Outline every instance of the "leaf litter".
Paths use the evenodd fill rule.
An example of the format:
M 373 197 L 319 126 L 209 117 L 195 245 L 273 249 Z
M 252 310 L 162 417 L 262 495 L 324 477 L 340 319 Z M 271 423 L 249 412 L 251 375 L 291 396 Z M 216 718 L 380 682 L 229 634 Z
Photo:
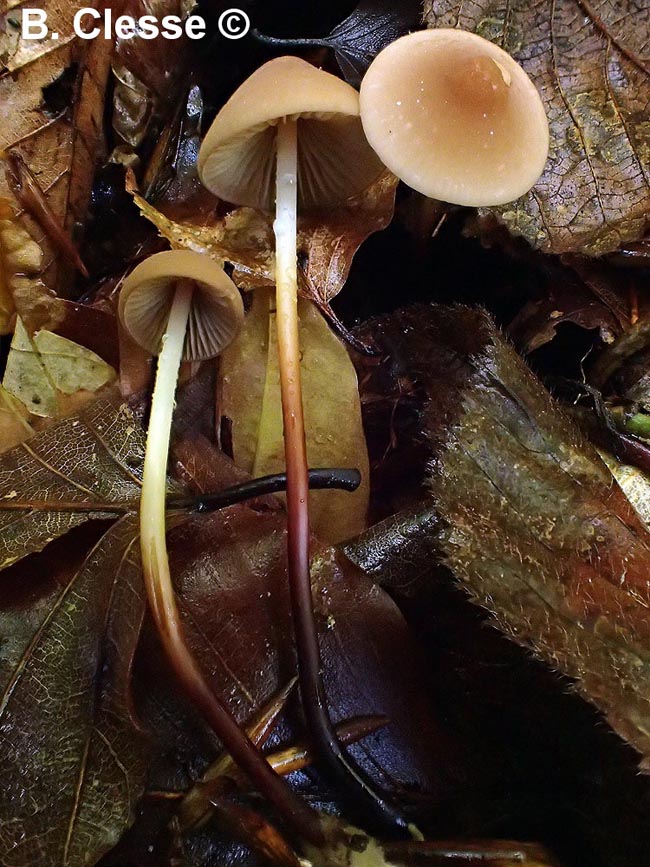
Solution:
M 56 864 L 151 862 L 148 848 L 157 837 L 140 814 L 128 835 L 139 796 L 176 778 L 175 793 L 190 789 L 216 750 L 155 665 L 159 650 L 147 624 L 134 658 L 142 608 L 134 532 L 142 454 L 141 417 L 110 387 L 98 401 L 77 387 L 96 371 L 100 388 L 119 362 L 111 289 L 93 278 L 92 305 L 62 300 L 79 294 L 46 232 L 11 205 L 0 228 L 0 307 L 6 331 L 26 347 L 50 412 L 39 419 L 8 391 L 0 391 L 1 446 L 0 545 L 7 583 L 1 651 L 11 695 L 3 705 L 10 745 L 7 772 L 20 816 L 0 836 L 8 865 L 16 858 Z M 621 734 L 647 754 L 642 684 L 645 529 L 588 444 L 486 320 L 457 312 L 434 347 L 424 311 L 350 336 L 337 299 L 344 285 L 358 285 L 368 237 L 392 223 L 396 181 L 388 175 L 353 208 L 303 221 L 300 227 L 301 291 L 354 346 L 375 346 L 381 355 L 356 360 L 370 454 L 371 521 L 381 498 L 387 519 L 344 546 L 347 555 L 423 609 L 442 560 L 506 633 L 572 677 Z M 1 56 L 18 88 L 3 147 L 21 151 L 60 226 L 72 237 L 73 223 L 82 223 L 97 155 L 106 155 L 100 119 L 111 62 L 117 80 L 112 121 L 122 140 L 119 158 L 138 168 L 154 151 L 146 177 L 147 202 L 128 182 L 137 207 L 171 246 L 192 248 L 232 265 L 237 285 L 252 292 L 250 347 L 235 351 L 237 378 L 222 365 L 215 392 L 208 385 L 179 419 L 173 472 L 194 490 L 209 490 L 243 476 L 211 443 L 219 440 L 246 472 L 273 469 L 281 427 L 269 400 L 273 378 L 268 301 L 274 266 L 271 221 L 249 210 L 193 204 L 193 183 L 157 183 L 185 98 L 186 46 L 168 45 L 163 60 L 175 70 L 173 86 L 161 87 L 159 62 L 140 44 L 141 58 L 125 43 L 93 52 L 68 40 L 48 55 L 48 43 L 29 46 L 5 28 Z M 530 305 L 530 261 L 516 306 L 479 288 L 502 322 L 516 321 L 512 332 L 543 376 L 553 365 L 567 329 L 578 326 L 590 354 L 626 334 L 645 307 L 643 271 L 630 288 L 612 259 L 549 259 L 549 254 L 598 254 L 643 245 L 646 205 L 647 17 L 625 6 L 616 18 L 606 4 L 571 4 L 507 13 L 432 0 L 425 6 L 429 24 L 473 28 L 511 49 L 537 81 L 550 108 L 555 147 L 548 172 L 530 196 L 496 213 L 512 233 L 529 240 L 560 280 Z M 329 697 L 338 715 L 389 713 L 389 729 L 353 748 L 381 782 L 408 798 L 459 794 L 450 776 L 457 759 L 428 704 L 432 682 L 400 614 L 385 595 L 332 549 L 314 544 Z M 275 500 L 213 516 L 195 516 L 170 530 L 177 587 L 195 652 L 244 722 L 293 674 L 282 586 L 283 517 Z M 346 422 L 326 459 L 366 466 L 356 383 L 348 356 L 307 301 L 303 302 L 311 349 L 333 360 L 313 369 L 314 438 L 328 438 L 328 411 Z M 331 47 L 345 75 L 357 79 L 379 47 L 402 32 L 409 10 L 394 11 L 378 1 L 361 3 L 323 39 L 300 39 L 295 48 Z M 403 259 L 405 276 L 421 268 L 427 297 L 464 298 L 462 278 L 445 287 L 444 264 L 429 270 L 421 248 L 428 246 L 442 262 L 459 221 L 450 214 Z M 29 716 L 30 683 L 73 677 L 85 652 L 85 686 L 68 706 L 57 696 L 46 719 Z M 554 858 L 538 847 L 468 840 L 463 856 L 551 864 Z M 366 490 L 350 510 L 342 493 L 317 495 L 342 504 L 321 522 L 335 540 L 366 527 Z M 223 829 L 208 828 L 183 843 L 187 863 L 203 865 L 223 855 Z M 150 361 L 124 353 L 121 384 L 142 409 Z M 43 781 L 63 794 L 52 813 L 45 789 L 34 789 L 37 811 L 13 778 L 24 760 L 23 782 L 51 755 Z M 61 673 L 47 667 L 62 626 L 59 616 L 68 618 Z M 390 286 L 391 307 L 417 296 L 405 277 Z M 196 138 L 216 90 L 201 80 Z M 427 477 L 435 498 L 421 501 L 424 451 L 434 460 Z M 618 464 L 611 464 L 634 504 L 642 498 Z M 297 783 L 320 802 L 323 783 L 319 776 Z M 376 239 L 388 252 L 408 220 Z M 426 631 L 436 639 L 449 613 L 443 608 Z M 475 836 L 461 809 L 450 807 L 451 820 Z M 192 145 L 189 141 L 178 170 L 192 175 Z M 71 351 L 78 368 L 47 369 Z M 460 849 L 441 843 L 431 857 L 451 858 Z M 15 347 L 7 369 L 26 381 Z M 236 388 L 246 380 L 257 400 L 246 402 Z M 535 52 L 526 34 L 542 33 L 544 50 Z M 483 214 L 476 225 L 487 247 L 491 236 Z M 589 839 L 601 822 L 566 834 Z M 30 756 L 36 737 L 52 752 Z M 569 48 L 580 35 L 586 47 L 578 57 Z M 625 849 L 620 832 L 603 847 Z M 336 394 L 333 364 L 346 385 Z M 361 693 L 357 671 L 372 672 Z M 16 659 L 34 641 L 23 670 Z M 62 719 L 69 741 L 55 741 Z M 605 399 L 617 400 L 613 376 Z M 467 334 L 453 347 L 454 327 Z M 554 839 L 546 825 L 535 838 Z M 486 827 L 515 829 L 494 819 Z M 263 602 L 271 578 L 273 602 Z M 492 253 L 508 261 L 511 248 Z M 129 695 L 133 676 L 137 715 Z M 384 425 L 375 444 L 373 423 Z M 66 92 L 80 94 L 72 109 Z M 121 567 L 113 557 L 130 550 Z M 82 402 L 70 406 L 65 389 Z M 594 806 L 576 798 L 589 816 Z M 412 720 L 427 721 L 419 735 Z

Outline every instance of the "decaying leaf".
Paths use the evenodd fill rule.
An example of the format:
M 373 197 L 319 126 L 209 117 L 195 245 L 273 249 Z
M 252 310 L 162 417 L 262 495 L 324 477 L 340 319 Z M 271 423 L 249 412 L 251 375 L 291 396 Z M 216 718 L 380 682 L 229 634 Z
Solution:
M 179 223 L 168 218 L 136 192 L 134 175 L 130 171 L 127 175 L 127 186 L 143 216 L 156 226 L 159 232 L 174 248 L 187 249 L 209 255 L 221 264 L 226 260 L 235 263 L 238 284 L 251 288 L 257 285 L 268 286 L 273 285 L 274 255 L 274 236 L 270 218 L 250 208 L 237 209 L 223 219 L 207 225 L 196 225 L 192 223 Z
M 332 333 L 319 312 L 310 302 L 301 299 L 299 308 L 302 352 L 301 369 L 309 466 L 341 466 L 356 467 L 361 471 L 362 483 L 355 493 L 327 491 L 310 493 L 311 523 L 314 531 L 320 538 L 333 542 L 356 535 L 365 529 L 369 490 L 368 481 L 369 472 L 367 449 L 362 425 L 356 373 L 345 347 Z M 232 421 L 233 452 L 236 463 L 255 477 L 283 471 L 285 463 L 274 302 L 271 292 L 261 289 L 254 293 L 252 306 L 239 337 L 222 356 L 223 398 L 222 412 Z
M 128 823 L 144 783 L 146 764 L 145 741 L 131 710 L 130 671 L 144 610 L 137 540 L 137 517 L 125 516 L 108 531 L 70 575 L 69 570 L 75 556 L 45 560 L 43 571 L 23 576 L 19 567 L 3 575 L 0 626 L 3 640 L 0 655 L 0 767 L 3 783 L 0 805 L 0 861 L 9 867 L 30 863 L 51 867 L 79 867 L 93 863 L 118 840 Z M 25 591 L 24 580 L 31 581 L 30 593 Z
M 353 258 L 363 241 L 372 234 L 386 227 L 393 217 L 397 179 L 386 171 L 371 187 L 339 209 L 305 215 L 299 220 L 298 235 L 299 286 L 302 294 L 327 310 L 330 302 L 342 289 L 348 277 Z M 134 178 L 131 173 L 127 178 L 127 186 L 143 216 L 150 220 L 173 247 L 190 249 L 210 255 L 219 262 L 228 261 L 235 266 L 234 279 L 242 288 L 253 289 L 259 286 L 274 286 L 275 247 L 271 217 L 249 208 L 239 208 L 210 225 L 195 225 L 190 222 L 175 222 L 159 212 L 136 192 Z
M 20 225 L 17 220 L 10 202 L 0 198 L 0 334 L 10 334 L 13 330 L 15 315 L 15 308 L 14 292 L 21 277 L 32 278 L 41 271 L 43 255 L 40 248 Z
M 466 586 L 472 599 L 489 611 L 495 623 L 511 638 L 534 649 L 538 655 L 576 680 L 579 691 L 601 709 L 614 729 L 638 749 L 646 766 L 650 755 L 649 644 L 647 609 L 650 602 L 650 534 L 600 458 L 496 330 L 486 314 L 461 308 L 414 308 L 378 326 L 378 339 L 398 357 L 417 385 L 429 397 L 424 420 L 433 456 L 430 482 L 430 510 L 438 517 L 427 521 L 421 512 L 418 519 L 430 558 L 433 545 L 439 557 Z M 397 538 L 410 536 L 397 526 Z
M 650 203 L 650 128 L 647 119 L 650 96 L 650 64 L 646 55 L 650 37 L 650 12 L 636 3 L 580 2 L 573 0 L 546 0 L 542 4 L 496 5 L 488 0 L 468 4 L 453 0 L 426 0 L 425 19 L 431 27 L 457 27 L 473 31 L 501 45 L 521 63 L 539 89 L 549 117 L 551 132 L 551 151 L 546 170 L 532 192 L 513 203 L 495 209 L 511 231 L 548 253 L 583 252 L 594 255 L 616 250 L 623 242 L 634 241 L 644 235 Z
M 71 411 L 73 406 L 78 406 L 94 397 L 94 393 L 111 383 L 116 377 L 116 371 L 97 355 L 79 344 L 46 330 L 40 330 L 31 338 L 18 317 L 3 379 L 3 388 L 25 405 L 31 414 L 42 417 L 59 418 Z
M 47 12 L 49 33 L 45 39 L 31 40 L 19 38 L 6 61 L 6 69 L 0 70 L 0 151 L 11 151 L 16 147 L 36 177 L 52 212 L 68 235 L 85 215 L 96 161 L 103 147 L 103 96 L 110 69 L 110 58 L 114 43 L 109 39 L 82 40 L 75 36 L 73 28 L 74 15 L 80 8 L 97 5 L 70 0 L 48 0 L 40 6 Z M 59 253 L 39 225 L 25 217 L 25 226 L 44 252 L 47 283 L 63 295 L 70 291 L 67 268 L 57 266 Z M 19 0 L 12 3 L 7 17 L 19 25 L 23 9 L 30 5 Z M 11 197 L 11 189 L 2 171 L 0 175 L 0 196 Z
M 29 421 L 29 413 L 26 407 L 0 385 L 0 452 L 6 451 L 29 437 L 34 433 Z
M 113 97 L 113 128 L 120 138 L 132 148 L 137 148 L 150 130 L 173 106 L 179 84 L 187 72 L 187 66 L 194 44 L 186 35 L 184 30 L 182 36 L 176 39 L 144 39 L 140 33 L 129 39 L 118 39 L 112 66 L 115 82 Z M 184 20 L 191 14 L 196 4 L 193 0 L 128 0 L 121 11 L 137 19 L 145 15 L 153 15 L 158 22 L 168 15 L 175 15 Z
M 140 424 L 116 395 L 100 399 L 78 413 L 52 425 L 37 436 L 0 456 L 0 568 L 5 567 L 28 554 L 42 550 L 49 542 L 89 519 L 115 517 L 136 509 L 140 490 L 140 475 L 144 451 L 144 436 Z

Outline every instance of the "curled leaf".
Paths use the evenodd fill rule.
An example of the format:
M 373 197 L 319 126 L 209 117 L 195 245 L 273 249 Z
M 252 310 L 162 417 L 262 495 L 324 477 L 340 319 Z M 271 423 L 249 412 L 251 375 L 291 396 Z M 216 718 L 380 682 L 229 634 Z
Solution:
M 386 171 L 368 189 L 341 208 L 305 215 L 299 219 L 298 234 L 299 287 L 302 295 L 310 299 L 327 311 L 330 302 L 341 291 L 347 279 L 354 256 L 365 239 L 388 225 L 393 217 L 397 179 Z M 234 265 L 234 278 L 240 287 L 248 289 L 274 285 L 275 243 L 271 217 L 249 208 L 238 208 L 210 224 L 197 225 L 190 222 L 175 222 L 157 210 L 136 192 L 134 177 L 130 172 L 127 176 L 127 186 L 143 216 L 150 220 L 173 247 L 190 249 L 210 255 L 219 262 L 228 261 Z

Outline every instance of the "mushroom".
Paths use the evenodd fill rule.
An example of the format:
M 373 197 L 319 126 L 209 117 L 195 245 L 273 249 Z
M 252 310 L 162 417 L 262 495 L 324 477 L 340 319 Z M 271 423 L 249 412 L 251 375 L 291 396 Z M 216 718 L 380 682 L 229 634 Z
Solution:
M 355 793 L 392 825 L 404 823 L 343 754 L 330 719 L 320 672 L 320 654 L 310 586 L 309 547 L 308 474 L 300 374 L 299 322 L 297 308 L 297 210 L 329 207 L 343 202 L 366 189 L 383 171 L 383 166 L 367 142 L 360 122 L 358 94 L 350 85 L 294 56 L 274 58 L 254 72 L 237 90 L 217 115 L 201 146 L 198 158 L 199 177 L 207 188 L 224 201 L 268 211 L 275 209 L 276 269 L 276 314 L 287 480 L 289 586 L 298 657 L 301 697 L 307 723 L 324 759 L 345 782 L 356 781 Z
M 362 82 L 360 93 L 361 118 L 367 139 L 386 166 L 408 185 L 426 196 L 461 205 L 476 207 L 503 204 L 524 195 L 535 184 L 545 167 L 549 145 L 548 120 L 538 91 L 520 65 L 504 50 L 474 33 L 456 29 L 431 29 L 410 34 L 393 42 L 376 56 Z
M 138 265 L 124 281 L 119 297 L 119 316 L 126 330 L 139 345 L 159 358 L 147 437 L 140 508 L 140 541 L 144 577 L 150 608 L 166 653 L 181 683 L 235 760 L 299 832 L 318 843 L 322 838 L 318 817 L 273 771 L 257 748 L 240 728 L 227 707 L 208 686 L 186 643 L 171 579 L 166 544 L 166 472 L 175 394 L 181 360 L 204 360 L 218 355 L 235 337 L 243 321 L 243 304 L 238 290 L 222 268 L 210 259 L 195 252 L 174 250 L 155 254 Z

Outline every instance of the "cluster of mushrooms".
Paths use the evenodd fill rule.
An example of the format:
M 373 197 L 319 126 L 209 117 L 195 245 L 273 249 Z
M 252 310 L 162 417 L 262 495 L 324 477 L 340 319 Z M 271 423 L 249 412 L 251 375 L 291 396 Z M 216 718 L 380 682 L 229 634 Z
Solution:
M 548 124 L 540 96 L 522 68 L 503 50 L 473 33 L 439 28 L 410 34 L 385 47 L 368 69 L 359 93 L 342 80 L 290 55 L 271 60 L 252 74 L 221 109 L 202 143 L 197 163 L 202 183 L 221 200 L 275 213 L 277 330 L 285 443 L 288 525 L 288 577 L 298 660 L 301 700 L 309 732 L 328 768 L 346 782 L 365 823 L 405 831 L 408 824 L 399 809 L 385 797 L 340 748 L 330 720 L 320 674 L 320 654 L 311 596 L 309 558 L 309 483 L 301 391 L 296 249 L 298 211 L 332 208 L 363 192 L 387 168 L 412 188 L 429 197 L 469 207 L 504 204 L 526 193 L 538 180 L 547 159 L 549 140 Z M 318 814 L 305 804 L 272 769 L 204 679 L 186 644 L 170 576 L 165 537 L 167 460 L 177 380 L 182 359 L 196 361 L 217 357 L 237 334 L 245 318 L 240 292 L 223 269 L 208 257 L 185 249 L 156 254 L 138 265 L 123 283 L 119 304 L 120 321 L 135 340 L 159 359 L 147 439 L 140 513 L 143 570 L 151 611 L 177 678 L 229 752 L 296 833 L 319 846 L 325 837 Z

